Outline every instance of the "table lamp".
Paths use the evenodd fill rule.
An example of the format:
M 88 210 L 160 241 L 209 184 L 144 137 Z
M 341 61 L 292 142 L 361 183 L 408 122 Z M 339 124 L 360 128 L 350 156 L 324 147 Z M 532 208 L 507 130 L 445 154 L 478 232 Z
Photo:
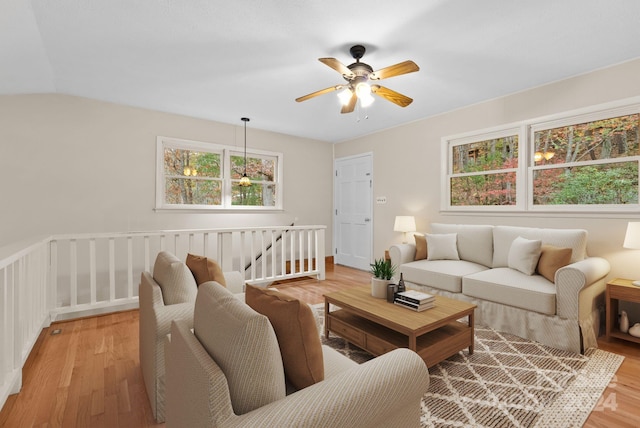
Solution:
M 624 248 L 633 249 L 640 249 L 640 222 L 629 222 L 626 232 L 625 239 L 623 245 Z M 636 286 L 640 286 L 640 280 L 635 281 L 631 283 Z
M 412 232 L 416 231 L 415 216 L 395 216 L 394 231 L 399 232 L 404 232 L 403 239 L 403 244 L 407 244 L 407 232 Z

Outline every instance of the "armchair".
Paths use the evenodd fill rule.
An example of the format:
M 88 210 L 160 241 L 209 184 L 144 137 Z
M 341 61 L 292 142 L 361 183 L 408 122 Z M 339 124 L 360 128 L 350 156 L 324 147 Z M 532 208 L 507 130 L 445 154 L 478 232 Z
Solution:
M 165 361 L 163 339 L 170 331 L 172 319 L 184 319 L 191 329 L 193 325 L 193 314 L 196 291 L 185 294 L 190 301 L 182 303 L 166 304 L 163 295 L 163 288 L 192 288 L 197 291 L 197 286 L 191 273 L 184 263 L 168 252 L 160 252 L 153 269 L 154 275 L 148 272 L 142 272 L 139 288 L 139 342 L 140 364 L 153 415 L 158 422 L 163 422 L 165 417 L 164 407 L 165 389 Z M 224 272 L 227 287 L 234 293 L 242 293 L 244 284 L 243 278 L 239 272 Z
M 407 349 L 397 349 L 361 365 L 355 363 L 329 347 L 322 347 L 325 370 L 324 380 L 285 396 L 282 363 L 276 337 L 267 319 L 243 303 L 224 295 L 226 291 L 207 283 L 200 286 L 194 314 L 194 331 L 187 320 L 173 320 L 170 335 L 165 338 L 167 373 L 166 423 L 167 428 L 182 426 L 197 427 L 362 427 L 383 426 L 420 427 L 421 399 L 429 384 L 428 370 L 421 357 Z M 212 334 L 212 326 L 216 326 L 221 332 Z

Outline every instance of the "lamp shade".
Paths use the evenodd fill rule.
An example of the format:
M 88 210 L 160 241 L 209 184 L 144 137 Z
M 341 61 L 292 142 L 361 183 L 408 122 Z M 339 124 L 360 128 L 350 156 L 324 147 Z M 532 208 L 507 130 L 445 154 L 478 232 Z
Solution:
M 625 239 L 623 245 L 624 248 L 633 249 L 640 249 L 640 222 L 629 222 L 626 232 Z
M 416 231 L 416 225 L 414 216 L 395 216 L 394 231 L 401 232 L 411 232 Z

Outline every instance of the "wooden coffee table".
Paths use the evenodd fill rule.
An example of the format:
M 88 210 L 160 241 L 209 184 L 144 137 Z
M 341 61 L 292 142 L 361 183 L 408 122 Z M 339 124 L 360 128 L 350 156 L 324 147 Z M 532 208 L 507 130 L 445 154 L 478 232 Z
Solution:
M 477 305 L 436 295 L 435 307 L 422 312 L 417 312 L 371 296 L 370 286 L 361 286 L 325 295 L 325 338 L 332 332 L 359 347 L 377 356 L 401 347 L 408 348 L 418 353 L 429 367 L 436 364 L 466 348 L 473 354 L 474 348 L 474 310 Z M 468 315 L 468 323 L 455 321 Z M 340 308 L 330 312 L 330 303 Z

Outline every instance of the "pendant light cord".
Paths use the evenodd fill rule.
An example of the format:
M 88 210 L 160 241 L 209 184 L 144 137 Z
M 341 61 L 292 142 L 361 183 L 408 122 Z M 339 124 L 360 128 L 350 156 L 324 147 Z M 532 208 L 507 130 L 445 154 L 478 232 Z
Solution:
M 243 121 L 244 121 L 244 176 L 246 176 L 246 172 L 247 166 L 246 168 L 247 163 L 246 144 L 246 139 L 247 141 L 246 134 L 246 130 L 247 122 L 251 119 L 244 117 L 240 119 Z

